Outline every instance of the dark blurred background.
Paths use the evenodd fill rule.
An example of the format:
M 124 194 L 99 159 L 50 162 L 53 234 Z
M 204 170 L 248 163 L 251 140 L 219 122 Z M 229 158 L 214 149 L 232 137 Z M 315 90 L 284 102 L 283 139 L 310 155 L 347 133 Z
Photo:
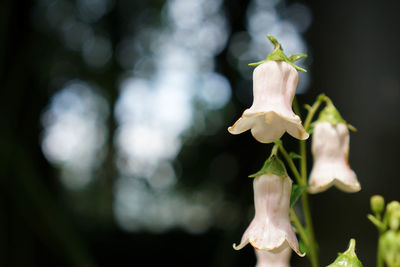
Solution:
M 271 147 L 256 142 L 249 133 L 231 137 L 226 130 L 252 102 L 252 68 L 246 64 L 264 59 L 272 49 L 264 35 L 269 33 L 277 37 L 287 53 L 309 53 L 309 58 L 299 63 L 310 71 L 300 74 L 298 97 L 300 104 L 311 104 L 319 93 L 324 92 L 330 96 L 346 120 L 357 127 L 358 131 L 351 134 L 350 162 L 364 188 L 358 194 L 346 194 L 334 189 L 311 197 L 315 228 L 323 266 L 333 261 L 338 251 L 345 251 L 349 238 L 356 237 L 358 255 L 366 267 L 375 265 L 376 230 L 366 219 L 369 208 L 369 197 L 379 192 L 388 200 L 400 199 L 398 171 L 400 122 L 400 70 L 398 6 L 397 1 L 193 0 L 144 1 L 116 0 L 55 0 L 21 1 L 3 0 L 0 4 L 1 157 L 0 162 L 0 266 L 254 266 L 255 260 L 251 246 L 239 251 L 232 250 L 232 243 L 237 242 L 253 216 L 252 182 L 246 176 L 260 168 Z M 292 266 L 308 266 L 308 261 L 293 254 Z M 296 152 L 298 144 L 285 134 L 284 144 Z

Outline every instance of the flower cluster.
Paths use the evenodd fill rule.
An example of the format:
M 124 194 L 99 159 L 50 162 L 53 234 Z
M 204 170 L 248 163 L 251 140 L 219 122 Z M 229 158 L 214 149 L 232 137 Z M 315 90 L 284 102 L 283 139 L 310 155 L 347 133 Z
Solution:
M 304 126 L 299 116 L 293 112 L 292 107 L 298 81 L 298 70 L 303 70 L 292 63 L 305 55 L 294 55 L 289 58 L 284 55 L 277 40 L 271 36 L 267 36 L 275 46 L 275 50 L 263 61 L 252 64 L 257 66 L 253 73 L 253 105 L 244 111 L 242 115 L 228 130 L 231 134 L 239 134 L 249 130 L 255 139 L 262 143 L 275 143 L 271 154 L 260 171 L 249 177 L 253 177 L 255 216 L 243 235 L 239 245 L 233 244 L 234 249 L 238 250 L 250 243 L 255 248 L 258 261 L 257 267 L 276 266 L 289 266 L 290 254 L 291 249 L 301 256 L 306 255 L 300 251 L 298 242 L 291 219 L 305 244 L 311 247 L 310 253 L 313 253 L 311 245 L 313 237 L 304 230 L 291 207 L 300 195 L 310 193 L 316 193 L 324 191 L 333 185 L 346 192 L 355 192 L 360 190 L 360 185 L 354 172 L 349 166 L 348 162 L 349 142 L 349 125 L 344 121 L 330 99 L 322 95 L 310 110 Z M 314 165 L 307 185 L 307 175 L 300 174 L 290 156 L 283 147 L 280 139 L 286 131 L 293 137 L 300 140 L 306 140 L 311 132 L 312 127 L 307 126 L 313 126 L 312 150 L 314 158 Z M 288 175 L 284 164 L 277 155 L 279 149 L 289 164 L 298 184 L 292 188 L 292 181 Z M 313 115 L 323 101 L 327 104 L 317 121 L 309 125 Z M 315 267 L 316 257 L 311 260 Z

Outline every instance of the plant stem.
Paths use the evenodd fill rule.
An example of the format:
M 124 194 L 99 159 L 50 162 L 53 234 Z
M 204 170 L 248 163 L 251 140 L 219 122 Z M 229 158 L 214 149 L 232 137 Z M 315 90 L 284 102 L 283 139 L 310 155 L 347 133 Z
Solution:
M 303 239 L 307 246 L 308 246 L 308 242 L 309 243 L 307 235 L 296 214 L 293 208 L 291 208 L 290 211 L 290 217 L 292 221 L 298 230 L 301 237 Z
M 384 267 L 384 260 L 380 251 L 381 251 L 380 246 L 380 241 L 381 237 L 385 231 L 385 230 L 381 229 L 383 228 L 378 228 L 379 234 L 378 238 L 377 253 L 377 267 Z M 381 216 L 379 213 L 376 213 L 375 215 L 378 220 L 381 221 L 382 221 Z
M 316 243 L 314 233 L 311 214 L 309 204 L 308 198 L 307 191 L 304 191 L 302 195 L 302 203 L 303 209 L 306 225 L 306 229 L 308 234 L 308 238 L 309 258 L 313 267 L 318 267 L 319 265 L 318 260 L 318 256 L 316 247 Z
M 302 203 L 305 220 L 308 237 L 309 258 L 313 267 L 319 267 L 318 256 L 316 246 L 316 242 L 314 232 L 310 208 L 307 191 L 304 191 L 302 195 Z M 307 158 L 306 143 L 304 140 L 300 140 L 300 157 L 301 155 L 300 164 L 300 172 L 301 176 L 302 184 L 307 184 Z M 304 122 L 304 127 L 307 132 L 311 122 L 316 112 L 321 104 L 325 100 L 325 95 L 321 94 L 317 99 L 313 105 L 308 109 L 308 113 L 306 118 Z
M 384 261 L 380 251 L 379 241 L 382 234 L 381 232 L 379 235 L 377 249 L 377 267 L 384 267 Z
M 285 159 L 294 175 L 296 180 L 299 185 L 305 185 L 303 182 L 299 172 L 297 169 L 297 168 L 292 159 L 289 155 L 286 150 L 283 146 L 282 143 L 279 147 L 279 149 L 281 153 Z

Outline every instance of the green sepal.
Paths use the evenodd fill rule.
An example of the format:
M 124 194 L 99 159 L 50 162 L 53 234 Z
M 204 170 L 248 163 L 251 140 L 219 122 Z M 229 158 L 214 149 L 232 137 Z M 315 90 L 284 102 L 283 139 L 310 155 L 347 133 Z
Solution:
M 275 155 L 271 155 L 265 162 L 263 166 L 257 173 L 248 176 L 251 178 L 260 176 L 266 174 L 273 174 L 282 177 L 286 177 L 288 176 L 284 163 Z
M 292 186 L 290 200 L 290 207 L 292 208 L 297 201 L 301 195 L 309 186 L 307 185 L 303 185 L 293 184 Z
M 322 110 L 319 115 L 318 119 L 311 124 L 312 128 L 317 122 L 328 122 L 333 125 L 335 126 L 340 123 L 344 123 L 350 130 L 354 131 L 358 130 L 355 127 L 347 123 L 343 118 L 337 109 L 329 98 L 325 96 L 322 97 L 324 97 L 326 102 L 326 106 Z
M 355 239 L 351 239 L 349 243 L 349 246 L 347 250 L 343 253 L 338 253 L 338 256 L 335 261 L 331 264 L 326 267 L 363 267 L 363 265 L 359 259 L 358 258 L 355 252 Z
M 290 61 L 293 62 L 294 62 L 303 58 L 305 58 L 309 55 L 305 54 L 294 54 L 296 55 L 291 55 L 289 58 Z
M 271 35 L 268 34 L 267 37 L 272 43 L 275 47 L 274 51 L 269 54 L 266 59 L 258 62 L 247 64 L 250 66 L 257 66 L 268 61 L 284 61 L 292 66 L 297 70 L 300 71 L 307 72 L 306 70 L 294 64 L 293 62 L 299 60 L 299 59 L 307 57 L 307 55 L 305 54 L 297 54 L 290 56 L 290 58 L 287 57 L 282 50 L 280 43 L 278 42 L 276 38 Z
M 317 120 L 319 122 L 329 122 L 333 125 L 336 125 L 340 123 L 345 123 L 346 125 L 346 122 L 342 117 L 339 112 L 336 108 L 332 103 L 328 103 L 325 108 L 321 111 Z

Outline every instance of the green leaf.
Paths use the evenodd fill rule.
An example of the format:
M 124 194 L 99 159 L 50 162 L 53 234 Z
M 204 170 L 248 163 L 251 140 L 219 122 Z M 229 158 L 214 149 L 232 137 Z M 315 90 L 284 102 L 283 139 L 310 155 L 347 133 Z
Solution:
M 273 174 L 282 177 L 286 177 L 288 176 L 284 163 L 275 155 L 271 155 L 265 162 L 263 166 L 257 173 L 248 176 L 252 178 L 260 176 L 266 174 Z
M 292 187 L 290 199 L 290 207 L 293 207 L 294 205 L 297 201 L 301 195 L 308 187 L 308 185 L 303 185 L 303 186 L 296 184 L 295 183 Z
M 301 156 L 298 154 L 294 152 L 290 152 L 289 154 L 290 158 L 295 159 L 301 159 Z

